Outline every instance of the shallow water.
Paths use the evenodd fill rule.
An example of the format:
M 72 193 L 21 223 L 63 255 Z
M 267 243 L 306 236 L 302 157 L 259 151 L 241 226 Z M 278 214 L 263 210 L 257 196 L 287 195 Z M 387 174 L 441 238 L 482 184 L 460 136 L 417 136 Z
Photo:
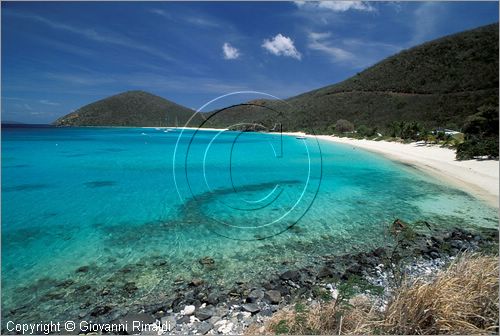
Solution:
M 114 304 L 113 309 L 167 296 L 175 283 L 200 278 L 221 286 L 230 286 L 236 281 L 263 279 L 284 269 L 291 264 L 297 266 L 314 264 L 319 256 L 339 254 L 368 249 L 386 244 L 386 228 L 396 217 L 409 221 L 426 220 L 436 226 L 497 227 L 497 211 L 468 195 L 404 165 L 390 161 L 380 156 L 343 145 L 269 134 L 200 131 L 166 132 L 162 130 L 133 128 L 8 128 L 2 131 L 2 314 L 28 320 L 73 318 L 99 304 Z M 215 259 L 214 265 L 203 265 L 198 261 L 205 256 Z

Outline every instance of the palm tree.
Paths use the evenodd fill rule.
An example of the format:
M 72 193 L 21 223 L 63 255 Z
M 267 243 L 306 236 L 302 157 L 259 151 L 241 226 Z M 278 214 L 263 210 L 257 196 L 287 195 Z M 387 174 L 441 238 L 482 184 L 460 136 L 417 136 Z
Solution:
M 394 121 L 392 121 L 388 126 L 391 137 L 396 137 L 400 135 L 400 125 L 398 122 Z

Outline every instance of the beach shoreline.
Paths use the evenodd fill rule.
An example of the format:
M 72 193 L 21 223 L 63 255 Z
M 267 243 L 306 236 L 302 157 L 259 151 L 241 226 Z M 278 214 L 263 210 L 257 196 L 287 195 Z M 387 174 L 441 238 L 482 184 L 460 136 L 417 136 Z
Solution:
M 447 183 L 455 186 L 473 195 L 483 201 L 496 208 L 499 208 L 499 161 L 495 160 L 469 160 L 459 161 L 455 159 L 455 151 L 451 149 L 438 146 L 415 143 L 406 144 L 395 142 L 353 139 L 324 135 L 312 135 L 301 133 L 286 133 L 286 135 L 304 136 L 359 148 L 382 155 L 392 160 L 404 163 L 409 164 L 420 170 L 440 179 Z
M 467 160 L 459 161 L 455 159 L 456 152 L 452 149 L 441 147 L 437 145 L 428 145 L 414 142 L 407 144 L 396 142 L 357 139 L 327 135 L 315 135 L 302 132 L 283 132 L 280 134 L 288 136 L 314 138 L 340 144 L 351 146 L 379 154 L 393 161 L 408 164 L 425 173 L 437 178 L 470 194 L 495 208 L 499 208 L 499 174 L 500 168 L 498 160 Z M 210 131 L 225 131 L 229 129 L 202 128 L 199 130 Z M 185 127 L 185 129 L 197 129 L 195 128 Z
M 499 160 L 467 160 L 459 161 L 455 159 L 455 151 L 449 148 L 441 147 L 437 145 L 427 145 L 415 142 L 407 144 L 396 142 L 357 139 L 327 135 L 317 135 L 300 132 L 282 132 L 281 134 L 286 136 L 314 138 L 335 143 L 351 146 L 379 154 L 393 161 L 408 164 L 423 172 L 435 177 L 446 183 L 466 192 L 495 208 L 499 209 Z M 218 132 L 229 131 L 229 129 L 217 128 L 177 127 L 155 127 L 148 126 L 137 128 L 148 129 L 157 129 L 196 130 Z

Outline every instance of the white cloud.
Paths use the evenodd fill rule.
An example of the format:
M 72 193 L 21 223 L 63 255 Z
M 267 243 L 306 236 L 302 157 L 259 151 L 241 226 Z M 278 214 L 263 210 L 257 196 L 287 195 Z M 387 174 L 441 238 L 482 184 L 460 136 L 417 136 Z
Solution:
M 206 27 L 220 27 L 220 24 L 217 22 L 205 18 L 199 17 L 189 17 L 185 18 L 186 22 L 199 26 Z
M 366 40 L 355 38 L 334 38 L 330 32 L 310 32 L 308 35 L 308 48 L 314 51 L 320 52 L 327 56 L 329 60 L 335 63 L 341 63 L 356 69 L 361 69 L 371 65 L 401 50 L 402 46 L 389 43 L 384 41 Z
M 240 54 L 239 50 L 236 48 L 232 46 L 227 42 L 225 43 L 224 43 L 222 47 L 224 56 L 224 59 L 230 60 L 239 58 Z
M 345 12 L 349 10 L 368 11 L 373 11 L 376 9 L 367 2 L 361 1 L 298 1 L 293 1 L 299 8 L 314 9 L 323 9 L 332 11 L 337 12 Z
M 413 37 L 410 42 L 410 45 L 413 45 L 421 43 L 436 37 L 435 31 L 436 33 L 438 26 L 441 22 L 446 22 L 443 18 L 446 13 L 444 12 L 442 4 L 435 2 L 426 2 L 422 4 L 415 10 L 414 15 L 415 19 L 412 23 L 412 27 L 414 27 L 414 32 Z
M 56 102 L 52 102 L 48 100 L 43 99 L 38 101 L 42 104 L 48 105 L 55 106 L 61 105 L 60 104 Z
M 278 56 L 283 56 L 292 57 L 301 60 L 301 53 L 295 48 L 293 40 L 288 37 L 282 35 L 282 34 L 278 34 L 270 40 L 266 38 L 263 42 L 262 47 L 269 51 L 272 54 Z
M 327 39 L 332 35 L 329 32 L 325 33 L 320 33 L 310 32 L 308 38 L 309 36 L 309 42 L 308 47 L 313 50 L 320 51 L 328 55 L 335 61 L 344 61 L 349 60 L 354 58 L 354 55 L 348 51 L 338 47 L 333 46 L 331 42 Z
M 77 34 L 86 38 L 97 42 L 111 44 L 138 50 L 163 59 L 167 61 L 174 61 L 174 59 L 167 54 L 153 47 L 139 43 L 139 42 L 124 35 L 117 33 L 105 32 L 101 31 L 99 32 L 93 28 L 89 28 L 77 27 L 56 21 L 50 20 L 42 16 L 31 14 L 27 14 L 15 12 L 9 12 L 10 15 L 42 23 L 54 29 L 61 30 Z
M 208 18 L 193 16 L 188 16 L 184 17 L 178 15 L 174 17 L 172 14 L 162 9 L 155 8 L 149 10 L 149 12 L 163 17 L 170 20 L 183 21 L 187 23 L 203 27 L 221 27 L 220 23 L 214 20 Z
M 151 9 L 150 12 L 167 18 L 171 18 L 171 15 L 165 11 L 161 9 L 153 8 L 155 9 Z

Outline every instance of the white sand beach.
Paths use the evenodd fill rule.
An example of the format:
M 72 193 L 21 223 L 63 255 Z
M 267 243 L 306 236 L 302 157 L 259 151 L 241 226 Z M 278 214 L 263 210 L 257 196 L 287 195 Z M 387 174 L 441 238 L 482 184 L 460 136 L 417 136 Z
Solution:
M 499 161 L 493 160 L 471 160 L 459 161 L 455 160 L 455 150 L 440 147 L 436 145 L 428 145 L 415 143 L 405 144 L 394 142 L 366 140 L 362 140 L 321 135 L 316 138 L 349 145 L 371 151 L 379 153 L 391 159 L 403 162 L 410 164 L 443 180 L 458 187 L 462 190 L 466 191 L 487 202 L 494 207 L 499 207 Z
M 486 202 L 495 208 L 499 208 L 499 176 L 500 168 L 499 161 L 495 160 L 469 160 L 459 161 L 455 159 L 455 150 L 441 147 L 437 145 L 427 145 L 419 143 L 415 143 L 405 144 L 396 142 L 364 140 L 324 135 L 313 135 L 300 132 L 283 132 L 282 135 L 313 137 L 323 140 L 344 144 L 374 152 L 381 154 L 392 160 L 403 162 L 409 164 L 450 184 L 454 185 L 460 189 L 465 191 Z M 203 128 L 204 131 L 224 131 L 228 129 L 207 128 Z M 177 129 L 197 129 L 190 127 L 177 127 Z

